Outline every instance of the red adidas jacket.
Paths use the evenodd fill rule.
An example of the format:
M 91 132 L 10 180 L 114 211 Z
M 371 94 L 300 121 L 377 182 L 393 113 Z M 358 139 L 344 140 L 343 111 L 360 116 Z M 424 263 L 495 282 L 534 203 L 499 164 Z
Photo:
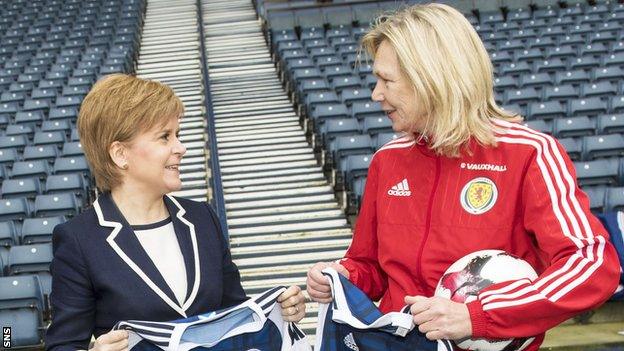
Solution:
M 590 213 L 588 197 L 577 187 L 574 167 L 564 150 L 554 138 L 517 124 L 497 120 L 496 147 L 483 147 L 471 142 L 472 154 L 456 158 L 438 157 L 424 145 L 407 136 L 390 142 L 375 153 L 369 169 L 363 200 L 352 243 L 341 263 L 350 273 L 350 280 L 374 300 L 381 299 L 380 309 L 384 312 L 401 310 L 406 295 L 432 296 L 439 279 L 450 265 L 468 253 L 485 249 L 500 249 L 522 258 L 532 265 L 540 275 L 536 281 L 520 280 L 493 285 L 480 293 L 477 300 L 468 304 L 474 337 L 485 338 L 500 338 L 538 336 L 527 350 L 537 350 L 546 330 L 583 311 L 599 306 L 612 295 L 618 283 L 619 265 L 614 248 L 607 240 L 608 235 L 598 220 Z

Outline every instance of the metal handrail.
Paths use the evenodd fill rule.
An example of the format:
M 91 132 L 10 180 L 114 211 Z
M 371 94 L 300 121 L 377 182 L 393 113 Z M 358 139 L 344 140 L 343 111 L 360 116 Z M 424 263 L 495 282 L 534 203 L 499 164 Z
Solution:
M 198 28 L 200 39 L 200 57 L 203 81 L 204 81 L 204 106 L 206 111 L 208 140 L 206 146 L 210 151 L 210 163 L 211 175 L 210 182 L 213 192 L 211 203 L 215 209 L 221 223 L 222 232 L 225 242 L 229 244 L 229 238 L 225 206 L 219 161 L 218 151 L 217 150 L 214 114 L 210 89 L 210 80 L 206 56 L 204 25 L 201 0 L 196 1 L 198 13 Z

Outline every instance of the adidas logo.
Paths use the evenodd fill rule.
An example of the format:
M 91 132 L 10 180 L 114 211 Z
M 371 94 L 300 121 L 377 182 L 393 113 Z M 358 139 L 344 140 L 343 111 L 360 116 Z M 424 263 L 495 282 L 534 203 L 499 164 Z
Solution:
M 389 190 L 388 191 L 388 195 L 395 196 L 410 196 L 411 192 L 408 185 L 407 179 L 405 178 L 400 182 Z
M 359 351 L 359 348 L 355 342 L 354 338 L 351 332 L 343 339 L 345 345 L 351 350 L 355 351 Z

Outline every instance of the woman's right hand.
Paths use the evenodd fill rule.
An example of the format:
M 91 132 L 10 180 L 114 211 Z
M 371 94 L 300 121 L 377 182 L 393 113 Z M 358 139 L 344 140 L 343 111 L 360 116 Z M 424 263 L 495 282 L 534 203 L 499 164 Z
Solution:
M 89 351 L 121 351 L 128 350 L 128 332 L 125 330 L 115 330 L 99 336 L 96 340 L 93 346 Z
M 307 274 L 306 288 L 309 295 L 312 300 L 321 303 L 328 303 L 332 301 L 331 289 L 330 287 L 328 278 L 322 274 L 322 270 L 328 267 L 334 268 L 338 273 L 344 276 L 348 279 L 349 277 L 349 271 L 343 266 L 334 262 L 319 262 L 310 268 Z

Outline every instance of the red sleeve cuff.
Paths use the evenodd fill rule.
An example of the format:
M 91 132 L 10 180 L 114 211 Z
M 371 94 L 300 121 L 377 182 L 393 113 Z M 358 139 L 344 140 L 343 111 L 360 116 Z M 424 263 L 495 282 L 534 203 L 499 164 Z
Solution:
M 475 300 L 467 304 L 468 309 L 471 321 L 472 329 L 472 338 L 487 338 L 487 332 L 488 320 L 486 315 L 479 300 Z
M 349 276 L 348 278 L 350 282 L 357 286 L 357 272 L 355 268 L 347 258 L 343 258 L 343 259 L 337 261 L 337 263 L 341 264 L 348 272 L 349 270 Z

